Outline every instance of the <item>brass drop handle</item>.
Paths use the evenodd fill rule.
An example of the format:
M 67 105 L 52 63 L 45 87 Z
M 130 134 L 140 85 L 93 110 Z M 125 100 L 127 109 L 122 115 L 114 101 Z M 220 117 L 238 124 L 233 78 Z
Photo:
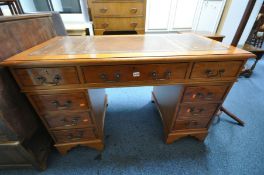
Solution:
M 207 69 L 206 68 L 205 73 L 209 79 L 210 78 L 217 77 L 218 75 L 218 70 L 215 74 L 211 69 Z
M 137 14 L 138 9 L 136 8 L 131 8 L 130 12 L 135 14 L 136 12 Z
M 198 122 L 193 120 L 190 122 L 190 125 L 196 125 L 194 126 L 198 125 Z
M 68 134 L 67 138 L 69 139 L 67 140 L 79 140 L 83 138 L 84 131 L 80 131 L 79 130 L 78 135 L 74 136 L 73 135 L 72 133 Z
M 101 13 L 105 13 L 109 10 L 106 8 L 101 8 L 100 11 Z
M 192 114 L 190 115 L 196 116 L 200 115 L 204 110 L 205 109 L 201 108 L 197 110 L 196 111 L 194 107 L 191 107 L 187 109 L 187 112 Z
M 36 77 L 37 81 L 38 80 L 41 85 L 45 85 L 43 84 L 50 85 L 58 85 L 62 79 L 62 77 L 58 74 L 56 74 L 53 79 L 52 82 L 48 82 L 46 77 L 42 76 L 41 75 Z
M 134 28 L 137 27 L 138 23 L 134 22 L 133 22 L 129 25 L 132 25 L 130 26 Z
M 59 101 L 55 100 L 56 101 L 52 101 L 52 103 L 58 110 L 62 110 L 69 109 L 71 107 L 72 103 L 70 100 L 66 101 L 62 106 Z
M 225 69 L 220 69 L 219 72 L 220 77 L 225 73 Z
M 205 98 L 207 100 L 212 100 L 213 98 L 213 93 L 212 92 L 208 92 Z
M 156 71 L 152 71 L 154 72 L 151 72 L 151 75 L 153 80 L 157 80 L 161 81 L 168 80 L 171 78 L 172 72 L 171 71 L 167 71 L 164 73 L 164 77 L 163 78 L 159 78 L 159 76 L 157 72 Z
M 103 23 L 102 26 L 104 28 L 106 28 L 110 25 L 107 23 Z
M 119 82 L 121 77 L 121 74 L 119 73 L 115 73 L 114 76 L 114 80 L 109 80 L 107 75 L 103 73 L 103 74 L 100 75 L 100 80 L 101 78 L 104 82 L 108 83 L 112 83 Z

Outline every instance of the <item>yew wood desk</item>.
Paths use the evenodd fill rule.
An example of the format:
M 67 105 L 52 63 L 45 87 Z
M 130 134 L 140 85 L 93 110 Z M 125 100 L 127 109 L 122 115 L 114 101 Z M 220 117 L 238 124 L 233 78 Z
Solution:
M 104 119 L 107 103 L 107 98 L 104 88 L 113 87 L 138 86 L 154 86 L 153 93 L 153 99 L 160 113 L 164 126 L 165 142 L 169 143 L 186 136 L 193 136 L 202 141 L 207 137 L 209 127 L 214 115 L 218 110 L 243 67 L 246 60 L 256 56 L 248 52 L 231 46 L 226 46 L 216 41 L 192 34 L 168 34 L 164 35 L 141 35 L 119 36 L 71 37 L 57 37 L 7 59 L 3 64 L 9 68 L 24 94 L 25 93 L 39 115 L 55 142 L 55 146 L 61 154 L 65 154 L 69 150 L 78 145 L 86 146 L 101 150 L 104 146 Z

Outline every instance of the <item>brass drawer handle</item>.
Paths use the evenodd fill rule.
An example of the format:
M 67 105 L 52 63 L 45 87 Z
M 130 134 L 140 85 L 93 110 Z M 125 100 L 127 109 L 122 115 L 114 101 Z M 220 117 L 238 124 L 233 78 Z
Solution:
M 163 78 L 159 78 L 159 76 L 157 72 L 156 71 L 152 71 L 154 72 L 151 72 L 152 79 L 155 80 L 161 81 L 168 80 L 171 78 L 172 72 L 171 71 L 167 71 L 164 73 L 164 77 Z
M 70 121 L 69 121 L 65 118 L 64 117 L 61 121 L 65 124 L 63 125 L 67 127 L 69 126 L 73 126 L 77 125 L 81 117 L 80 116 L 76 116 L 71 118 L 73 119 Z
M 208 69 L 205 70 L 205 74 L 206 74 L 208 78 L 212 78 L 220 76 L 221 77 L 222 77 L 225 71 L 225 69 L 222 69 L 218 70 L 214 75 L 214 72 L 212 70 Z
M 220 69 L 219 72 L 220 77 L 222 77 L 223 73 L 224 75 L 225 69 Z
M 192 114 L 190 115 L 196 116 L 201 115 L 202 112 L 205 111 L 204 108 L 201 108 L 197 110 L 195 110 L 195 107 L 191 107 L 187 109 L 187 112 Z
M 119 82 L 121 77 L 121 74 L 119 73 L 115 73 L 114 76 L 115 79 L 113 80 L 108 80 L 108 76 L 107 75 L 103 73 L 103 74 L 100 75 L 100 80 L 101 78 L 104 82 L 108 83 L 112 83 Z
M 195 99 L 196 98 L 208 100 L 212 100 L 213 98 L 213 93 L 209 92 L 208 93 L 206 96 L 202 93 L 200 92 L 197 93 L 192 95 L 192 98 Z
M 59 84 L 62 79 L 62 77 L 58 74 L 57 73 L 54 77 L 52 82 L 48 82 L 46 77 L 42 76 L 38 76 L 36 77 L 37 81 L 40 81 L 38 82 L 42 85 L 55 85 L 55 86 Z
M 102 26 L 104 28 L 106 28 L 110 25 L 107 23 L 103 23 Z
M 131 27 L 135 28 L 136 26 L 137 28 L 138 23 L 134 22 L 130 23 Z
M 138 9 L 136 8 L 132 8 L 131 7 L 130 12 L 136 14 L 138 11 Z
M 101 13 L 105 13 L 109 10 L 107 8 L 103 8 L 101 9 L 100 10 Z
M 66 103 L 62 105 L 56 100 L 51 102 L 53 103 L 52 104 L 59 110 L 63 110 L 68 109 L 72 106 L 72 102 L 69 100 L 65 102 Z
M 67 139 L 70 140 L 74 141 L 75 140 L 79 140 L 83 138 L 84 132 L 85 131 L 80 131 L 79 130 L 78 135 L 75 136 L 71 133 L 67 135 Z
M 218 70 L 215 74 L 212 70 L 209 69 L 207 69 L 206 68 L 205 73 L 207 76 L 207 78 L 211 78 L 218 77 Z

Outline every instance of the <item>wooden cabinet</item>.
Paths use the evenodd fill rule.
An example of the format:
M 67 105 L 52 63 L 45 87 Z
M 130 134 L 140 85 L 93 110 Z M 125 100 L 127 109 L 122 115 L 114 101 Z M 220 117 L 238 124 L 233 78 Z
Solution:
M 88 0 L 89 7 L 94 25 L 95 35 L 102 35 L 106 31 L 117 31 L 122 32 L 131 31 L 135 31 L 140 34 L 144 34 L 145 23 L 146 0 L 125 0 L 127 1 L 113 0 L 106 1 L 100 0 Z
M 150 0 L 147 1 L 146 24 L 146 32 L 179 31 L 204 31 L 212 33 L 215 33 L 221 16 L 222 14 L 225 3 L 226 0 Z

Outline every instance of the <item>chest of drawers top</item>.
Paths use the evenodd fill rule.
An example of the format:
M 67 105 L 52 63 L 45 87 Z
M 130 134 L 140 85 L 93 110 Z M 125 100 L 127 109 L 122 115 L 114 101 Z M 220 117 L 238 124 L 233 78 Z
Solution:
M 56 37 L 50 40 L 18 54 L 8 59 L 1 63 L 3 65 L 12 66 L 16 65 L 24 66 L 29 65 L 34 66 L 41 65 L 58 64 L 62 65 L 69 64 L 119 64 L 156 63 L 164 63 L 190 61 L 218 61 L 225 60 L 229 61 L 233 60 L 244 60 L 256 56 L 251 53 L 232 46 L 226 46 L 219 42 L 196 35 L 190 34 L 157 34 L 155 35 L 139 35 L 101 36 L 87 37 L 83 36 L 79 37 Z

